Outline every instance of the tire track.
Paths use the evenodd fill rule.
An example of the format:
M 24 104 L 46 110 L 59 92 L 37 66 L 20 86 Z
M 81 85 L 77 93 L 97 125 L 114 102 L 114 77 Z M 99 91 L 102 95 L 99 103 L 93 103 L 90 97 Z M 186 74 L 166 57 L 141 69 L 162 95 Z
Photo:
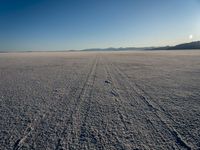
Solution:
M 134 88 L 134 90 L 140 97 L 148 106 L 148 107 L 152 108 L 157 117 L 159 118 L 164 125 L 166 125 L 166 127 L 175 138 L 177 144 L 184 148 L 188 149 L 189 150 L 193 149 L 182 139 L 180 134 L 176 131 L 174 127 L 169 125 L 169 124 L 164 121 L 167 120 L 162 117 L 166 117 L 166 119 L 168 115 L 171 118 L 169 118 L 172 122 L 176 123 L 175 121 L 170 114 L 165 111 L 163 107 L 162 107 L 158 104 L 154 102 L 150 99 L 152 99 L 142 88 L 141 89 L 139 85 L 135 83 L 135 86 L 133 86 L 129 85 L 133 88 L 132 89 Z M 124 72 L 124 75 L 123 75 L 121 70 L 118 69 L 120 68 L 116 68 L 119 74 L 120 74 L 125 77 L 128 82 L 128 77 Z
M 117 91 L 117 89 L 115 83 L 111 74 L 110 73 L 108 66 L 106 66 L 106 67 L 105 71 L 106 69 L 107 78 L 111 83 L 111 89 L 112 89 L 110 93 L 115 97 L 115 100 L 118 105 L 118 107 L 116 107 L 116 110 L 119 116 L 120 120 L 121 121 L 123 125 L 125 130 L 128 131 L 127 125 L 126 124 L 125 117 L 127 118 L 127 114 L 125 109 L 122 104 L 123 103 L 122 100 L 121 96 Z M 124 112 L 125 112 L 125 116 L 123 115 L 122 114 L 121 110 L 120 112 L 120 108 L 121 106 Z
M 156 113 L 160 113 L 161 116 L 166 118 L 165 120 L 169 119 L 170 120 L 174 123 L 172 124 L 180 124 L 173 118 L 172 114 L 171 114 L 164 109 L 160 104 L 156 103 L 156 101 L 143 89 L 142 88 L 139 84 L 135 83 L 135 87 L 140 90 L 143 96 L 142 97 L 147 103 L 151 103 L 151 106 L 158 112 Z M 187 132 L 188 135 L 193 139 L 195 140 L 193 141 L 198 141 L 198 139 L 193 135 L 189 132 Z M 177 139 L 181 138 L 180 137 L 180 134 L 176 134 L 179 132 L 175 133 L 175 135 L 178 135 Z M 127 78 L 128 80 L 128 76 L 124 73 L 124 74 Z M 184 132 L 186 132 L 185 129 Z M 181 140 L 176 140 L 179 141 Z M 181 141 L 180 143 L 182 143 Z M 182 145 L 184 145 L 183 143 Z
M 114 78 L 111 72 L 112 68 L 111 70 L 108 64 L 108 61 L 104 60 L 105 62 L 105 70 L 107 78 L 106 83 L 110 85 L 111 90 L 110 92 L 114 97 L 115 103 L 114 101 L 115 110 L 117 113 L 121 123 L 122 123 L 124 134 L 123 136 L 126 137 L 131 134 L 131 137 L 137 138 L 136 134 L 136 131 L 132 131 L 128 128 L 130 127 L 132 123 L 130 117 L 128 117 L 128 114 L 124 105 L 123 104 L 124 102 L 122 97 L 119 91 L 118 91 L 119 89 L 117 85 L 117 81 Z M 137 139 L 133 140 L 132 138 L 128 140 L 131 144 L 131 146 L 135 146 L 139 144 L 138 143 L 134 141 L 139 141 L 139 139 Z M 123 149 L 127 149 L 123 142 L 121 142 L 116 136 L 116 140 L 119 144 L 122 150 Z M 123 135 L 118 135 L 118 137 L 122 136 Z M 141 142 L 140 145 L 141 146 L 142 146 Z M 138 148 L 133 148 L 136 149 Z
M 135 123 L 139 125 L 140 124 L 142 125 L 140 121 L 142 118 L 144 122 L 146 119 L 146 123 L 145 124 L 149 122 L 150 123 L 145 126 L 152 129 L 149 129 L 146 131 L 150 130 L 154 130 L 155 133 L 158 133 L 159 138 L 160 136 L 161 141 L 156 138 L 152 139 L 157 141 L 157 143 L 163 142 L 166 143 L 166 141 L 164 137 L 163 137 L 161 133 L 159 133 L 157 129 L 154 125 L 155 124 L 151 121 L 152 115 L 149 119 L 149 116 L 146 111 L 145 113 L 143 106 L 144 107 L 138 99 L 139 98 L 140 100 L 140 97 L 136 95 L 131 95 L 133 94 L 128 91 L 130 91 L 130 87 L 127 88 L 127 87 L 123 85 L 127 85 L 127 83 L 124 84 L 124 80 L 121 82 L 123 78 L 119 77 L 117 72 L 116 74 L 111 63 L 108 62 L 110 61 L 104 60 L 111 66 L 110 69 L 112 71 L 114 78 L 113 78 L 118 85 L 119 89 L 123 87 L 122 92 L 126 92 L 125 96 L 126 95 L 129 98 L 123 102 L 128 104 L 127 105 L 126 107 L 128 108 L 130 105 L 134 107 L 134 110 L 136 110 L 135 114 L 132 115 L 135 116 L 135 119 L 131 119 L 131 115 L 129 118 L 131 122 L 131 124 L 135 124 Z M 138 131 L 135 133 L 139 133 L 141 134 L 134 136 L 137 137 L 139 136 L 140 137 L 136 140 L 137 142 L 148 138 L 144 136 L 143 138 L 141 131 L 142 130 L 144 129 L 138 129 L 137 127 L 136 131 Z M 151 145 L 151 143 L 148 143 L 146 140 L 145 144 Z M 167 145 L 165 146 L 168 147 L 169 150 L 171 148 Z M 133 99 L 134 100 L 129 101 L 131 100 L 129 99 Z M 151 109 L 150 109 L 151 111 L 153 110 Z M 145 132 L 144 132 L 145 134 L 147 133 Z M 142 145 L 141 142 L 140 145 Z M 129 113 L 131 113 L 130 111 Z M 145 147 L 144 149 L 146 149 Z M 140 111 L 142 112 L 139 112 Z
M 96 64 L 94 70 L 92 71 L 91 80 L 91 86 L 90 84 L 91 89 L 89 90 L 88 97 L 83 96 L 85 97 L 82 98 L 85 99 L 87 98 L 88 103 L 85 103 L 84 107 L 83 105 L 83 110 L 85 110 L 85 112 L 83 114 L 83 120 L 80 126 L 79 141 L 79 146 L 83 146 L 84 147 L 86 143 L 88 148 L 89 147 L 88 142 L 89 138 L 90 139 L 92 143 L 97 143 L 97 139 L 96 139 L 95 135 L 90 132 L 91 131 L 91 127 L 87 125 L 87 120 L 89 116 L 89 113 L 91 109 L 91 105 L 92 99 L 91 99 L 93 92 L 94 89 L 93 89 L 95 81 L 97 75 L 97 71 L 96 71 L 98 67 L 99 57 L 97 57 L 96 60 Z
M 103 140 L 104 135 L 106 135 L 106 137 L 110 142 L 112 137 L 113 138 L 114 137 L 110 136 L 115 134 L 108 128 L 104 129 L 103 132 L 105 134 L 102 134 L 102 132 L 96 128 L 93 128 L 89 122 L 87 124 L 88 119 L 91 119 L 88 117 L 92 114 L 90 114 L 91 108 L 92 107 L 98 108 L 100 106 L 96 105 L 95 106 L 96 102 L 91 99 L 94 98 L 95 98 L 93 94 L 95 94 L 94 85 L 96 80 L 97 74 L 97 72 L 99 68 L 98 66 L 100 65 L 100 57 L 99 55 L 97 59 L 98 59 L 94 75 L 93 80 L 92 86 L 90 87 L 94 88 L 90 90 L 87 98 L 88 102 L 83 104 L 85 104 L 82 109 L 83 110 L 85 110 L 83 114 L 84 117 L 83 118 L 82 124 L 80 126 L 79 142 L 78 144 L 79 149 L 94 149 L 95 146 L 95 149 L 106 149 L 103 142 L 104 138 Z M 116 146 L 117 149 L 124 149 L 124 147 L 117 137 L 115 137 L 115 139 L 116 143 L 112 141 L 112 144 Z M 101 120 L 101 124 L 104 126 L 108 126 L 107 125 L 104 120 Z M 93 148 L 92 145 L 89 144 L 93 144 Z M 98 85 L 97 87 L 99 88 Z M 103 118 L 102 116 L 101 118 Z
M 156 108 L 155 103 L 153 103 L 148 97 L 148 95 L 147 95 L 136 85 L 133 86 L 129 81 L 127 75 L 123 74 L 121 70 L 111 63 L 112 68 L 114 68 L 113 72 L 115 72 L 115 74 L 120 75 L 123 80 L 124 78 L 124 85 L 126 85 L 136 93 L 137 97 L 139 97 L 144 103 L 145 104 L 150 108 L 149 110 L 159 119 L 162 124 L 170 133 L 174 138 L 175 142 L 179 148 L 180 147 L 190 150 L 191 149 L 192 149 L 181 137 L 179 133 L 169 124 L 166 123 L 164 118 L 162 118 L 163 116 L 166 117 L 166 114 L 163 112 L 162 111 L 163 109 L 158 106 Z M 154 123 L 149 120 L 152 125 L 153 126 L 154 126 Z M 147 116 L 148 118 L 148 114 L 144 112 Z M 129 94 L 134 98 L 131 93 Z M 159 114 L 160 112 L 162 115 L 162 116 Z M 153 127 L 154 128 L 157 130 L 156 127 Z M 121 79 L 119 78 L 118 78 L 119 80 Z M 163 139 L 164 141 L 164 138 Z
M 95 74 L 96 66 L 98 61 L 97 56 L 95 57 L 90 70 L 87 76 L 84 84 L 75 102 L 74 107 L 71 108 L 70 115 L 68 120 L 61 134 L 62 135 L 59 139 L 58 137 L 58 143 L 57 141 L 56 147 L 65 147 L 68 149 L 73 145 L 75 145 L 78 141 L 75 140 L 79 139 L 75 137 L 78 135 L 76 127 L 80 127 L 79 126 L 78 122 L 80 122 L 80 116 L 79 111 L 81 103 L 85 100 L 86 100 L 86 98 L 88 91 L 91 93 L 90 91 L 91 91 L 95 77 L 94 74 Z M 65 135 L 67 135 L 66 138 L 67 143 L 65 143 Z
M 54 101 L 49 101 L 48 105 L 44 106 L 50 111 L 41 112 L 41 116 L 40 113 L 33 118 L 35 118 L 32 123 L 29 123 L 27 127 L 21 137 L 14 142 L 13 146 L 13 150 L 17 150 L 23 148 L 24 143 L 25 144 L 30 148 L 34 146 L 32 145 L 31 146 L 30 140 L 32 141 L 33 139 L 36 140 L 36 141 L 33 141 L 35 145 L 38 140 L 37 137 L 38 137 L 40 133 L 37 131 L 41 131 L 43 130 L 41 127 L 41 122 L 49 123 L 48 122 L 49 118 L 53 117 L 55 117 L 55 115 L 59 115 L 60 112 L 56 112 L 55 110 L 61 110 L 57 107 L 66 107 L 66 109 L 62 111 L 63 114 L 67 113 L 68 109 L 67 108 L 66 102 L 63 100 L 66 100 L 67 96 L 72 97 L 74 96 L 70 93 L 76 94 L 77 88 L 74 89 L 74 88 L 70 89 L 70 83 L 65 89 L 65 91 L 66 93 L 68 88 L 71 91 L 68 91 L 69 95 L 65 94 L 63 96 L 57 97 L 57 103 L 56 105 L 54 103 Z M 53 146 L 55 145 L 56 149 L 60 149 L 61 146 L 62 148 L 62 140 L 58 138 L 58 142 L 56 144 L 52 145 Z M 52 96 L 57 96 L 54 94 L 56 94 L 60 92 L 58 91 L 55 92 L 57 93 L 55 93 L 54 86 L 52 88 Z M 56 107 L 54 108 L 48 107 L 51 106 L 54 105 Z M 77 85 L 79 78 L 78 78 L 77 77 L 76 83 Z M 51 128 L 54 128 L 58 125 L 54 125 L 55 126 L 51 126 Z M 51 115 L 47 112 L 51 111 L 52 114 Z M 68 102 L 68 106 L 69 106 L 73 104 L 70 103 L 70 105 Z M 93 66 L 94 61 L 93 59 L 92 64 Z M 54 99 L 54 98 L 55 97 L 51 98 Z M 56 82 L 55 80 L 54 82 Z M 61 104 L 62 102 L 62 106 Z M 60 115 L 59 117 L 61 117 Z M 51 118 L 53 119 L 55 118 Z M 60 121 L 59 119 L 58 121 Z M 61 121 L 63 121 L 62 119 Z M 50 124 L 52 125 L 54 124 Z M 69 96 L 70 95 L 72 96 Z
M 24 132 L 24 133 L 21 138 L 20 138 L 15 142 L 13 146 L 13 150 L 18 150 L 22 148 L 25 142 L 32 132 L 35 130 L 36 126 L 38 126 L 39 123 L 44 119 L 45 115 L 44 113 L 41 117 L 42 118 L 35 118 L 33 122 L 28 125 Z
M 98 78 L 95 82 L 95 84 L 93 92 L 92 97 L 95 100 L 92 100 L 89 106 L 90 106 L 89 112 L 87 112 L 85 116 L 85 120 L 82 125 L 83 129 L 80 135 L 83 137 L 80 141 L 79 145 L 81 145 L 81 149 L 113 149 L 113 147 L 116 149 L 125 149 L 124 145 L 123 144 L 118 137 L 119 137 L 116 130 L 113 131 L 113 126 L 114 126 L 113 121 L 111 125 L 109 121 L 112 118 L 108 118 L 109 114 L 108 113 L 104 114 L 103 109 L 105 109 L 105 108 L 101 106 L 101 103 L 97 96 L 104 95 L 104 92 L 108 93 L 107 92 L 108 85 L 106 84 L 104 75 L 105 76 L 107 76 L 105 69 L 102 62 L 101 55 L 99 56 L 99 60 L 98 67 L 96 73 Z M 97 90 L 103 86 L 106 86 L 104 90 L 102 92 L 98 93 L 97 93 L 96 89 Z M 105 101 L 104 104 L 108 106 L 112 105 L 112 101 Z M 89 116 L 94 117 L 94 121 L 91 120 L 91 117 L 89 120 Z M 98 99 L 96 102 L 95 98 L 97 98 Z M 93 109 L 93 113 L 91 109 L 91 107 Z M 106 96 L 110 96 L 110 94 Z M 94 111 L 95 109 L 95 113 L 94 115 Z M 109 109 L 110 107 L 106 108 Z M 88 119 L 88 124 L 87 122 Z M 95 123 L 100 123 L 98 124 Z
M 123 79 L 116 78 L 116 74 L 114 72 L 113 68 L 107 59 L 103 61 L 105 61 L 107 65 L 107 70 L 109 75 L 108 77 L 109 81 L 108 82 L 114 83 L 114 93 L 112 90 L 111 93 L 116 97 L 120 97 L 120 101 L 119 99 L 117 100 L 119 109 L 120 108 L 123 108 L 121 112 L 119 112 L 119 118 L 120 118 L 122 123 L 125 125 L 127 130 L 126 129 L 125 135 L 127 135 L 131 134 L 131 137 L 135 139 L 129 139 L 130 142 L 132 146 L 138 145 L 139 148 L 133 148 L 136 149 L 145 149 L 148 147 L 144 147 L 143 143 L 141 141 L 147 138 L 140 131 L 144 129 L 133 128 L 132 125 L 135 124 L 141 124 L 141 122 L 137 120 L 136 120 L 140 115 L 141 117 L 141 113 L 133 114 L 135 118 L 135 119 L 131 117 L 130 114 L 127 113 L 127 109 L 129 105 L 133 105 L 131 106 L 138 105 L 140 108 L 140 102 L 139 102 L 133 97 L 131 98 L 134 98 L 134 104 L 127 102 L 127 98 L 123 98 L 123 97 L 120 93 L 120 91 L 125 92 L 127 93 L 125 94 L 130 96 L 130 95 L 128 91 L 130 91 L 130 88 L 121 89 L 123 86 L 123 84 L 118 81 L 120 81 Z M 153 128 L 153 130 L 157 131 L 157 133 L 158 133 L 157 129 L 153 126 L 153 124 L 150 119 L 146 119 L 146 122 L 150 122 Z M 124 114 L 122 112 L 124 112 L 125 112 L 126 120 L 130 120 L 128 121 L 124 121 L 120 114 Z M 142 109 L 142 114 L 144 114 L 143 118 L 148 118 L 145 112 Z M 165 143 L 165 140 L 160 133 L 160 137 Z M 171 147 L 165 146 L 169 149 Z M 147 140 L 146 143 L 148 143 Z M 159 143 L 159 141 L 156 142 Z M 134 109 L 136 109 L 135 107 Z M 157 140 L 156 138 L 155 140 Z M 149 144 L 151 144 L 150 142 Z M 109 67 L 110 66 L 112 67 Z M 116 91 L 118 92 L 115 92 Z

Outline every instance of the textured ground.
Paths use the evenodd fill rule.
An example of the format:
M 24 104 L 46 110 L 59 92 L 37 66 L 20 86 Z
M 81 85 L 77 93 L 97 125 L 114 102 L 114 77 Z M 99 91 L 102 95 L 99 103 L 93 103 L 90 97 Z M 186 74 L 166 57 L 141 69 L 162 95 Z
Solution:
M 0 149 L 11 149 L 15 150 L 20 149 L 48 149 L 50 150 L 71 149 L 155 149 L 160 150 L 165 149 L 200 149 L 200 51 L 153 51 L 151 52 L 58 52 L 46 53 L 42 52 L 38 53 L 4 53 L 0 54 Z

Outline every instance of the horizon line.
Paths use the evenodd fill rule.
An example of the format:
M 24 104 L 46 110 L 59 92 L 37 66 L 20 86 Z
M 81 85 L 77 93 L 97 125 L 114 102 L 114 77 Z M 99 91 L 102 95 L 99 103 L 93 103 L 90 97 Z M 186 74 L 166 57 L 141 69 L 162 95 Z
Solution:
M 188 42 L 176 44 L 177 45 L 173 45 L 157 46 L 145 46 L 141 47 L 143 46 L 139 47 L 141 46 L 137 47 L 135 46 L 119 47 L 108 47 L 98 48 L 94 48 L 90 47 L 92 48 L 76 49 L 71 49 L 55 50 L 0 50 L 1 53 L 8 52 L 8 53 L 11 52 L 56 52 L 71 51 L 79 51 L 94 50 L 99 50 L 114 49 L 123 49 L 134 48 L 135 50 L 139 49 L 137 50 L 149 50 L 147 49 L 152 50 L 148 48 L 155 48 L 170 47 L 176 46 L 178 45 L 191 43 L 196 42 L 200 42 L 200 40 L 196 40 L 194 41 Z

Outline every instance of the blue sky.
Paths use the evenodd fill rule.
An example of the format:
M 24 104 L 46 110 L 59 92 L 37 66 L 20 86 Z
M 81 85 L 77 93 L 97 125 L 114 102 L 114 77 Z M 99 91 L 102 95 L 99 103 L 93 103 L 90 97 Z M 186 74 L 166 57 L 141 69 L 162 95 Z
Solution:
M 200 0 L 0 0 L 0 50 L 59 50 L 76 49 L 95 48 L 118 47 L 140 46 L 138 47 L 149 46 L 174 45 L 179 43 L 200 40 Z

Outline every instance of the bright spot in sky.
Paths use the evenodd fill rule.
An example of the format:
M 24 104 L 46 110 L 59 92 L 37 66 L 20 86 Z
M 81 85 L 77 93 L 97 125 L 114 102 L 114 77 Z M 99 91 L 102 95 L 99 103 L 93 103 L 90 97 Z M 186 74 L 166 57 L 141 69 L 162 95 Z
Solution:
M 192 39 L 193 37 L 193 35 L 189 35 L 189 39 Z

